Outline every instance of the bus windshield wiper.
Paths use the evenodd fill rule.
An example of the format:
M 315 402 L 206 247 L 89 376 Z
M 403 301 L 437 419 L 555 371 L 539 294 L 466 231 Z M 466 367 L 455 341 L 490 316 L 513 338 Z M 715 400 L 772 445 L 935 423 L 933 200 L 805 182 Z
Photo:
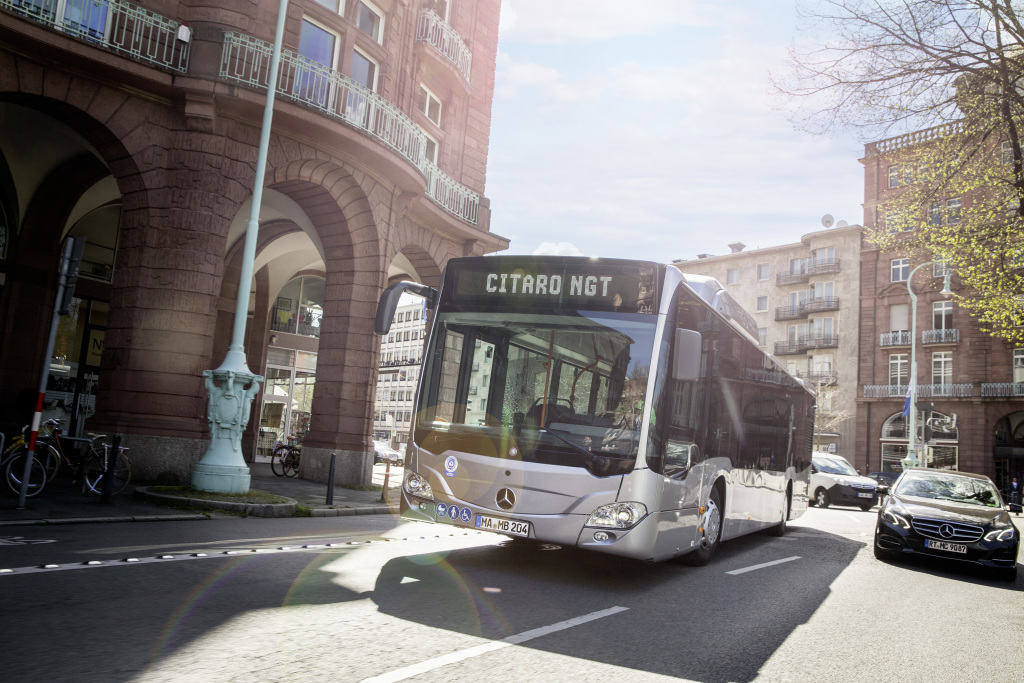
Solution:
M 573 448 L 575 450 L 585 455 L 589 459 L 594 457 L 594 454 L 589 450 L 581 446 L 549 429 L 545 429 L 543 430 L 538 430 L 542 433 L 551 435 Z

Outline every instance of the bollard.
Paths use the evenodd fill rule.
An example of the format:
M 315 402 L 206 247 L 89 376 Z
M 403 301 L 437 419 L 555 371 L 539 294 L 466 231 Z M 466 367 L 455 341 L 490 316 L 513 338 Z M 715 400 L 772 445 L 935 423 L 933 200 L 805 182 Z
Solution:
M 336 452 L 332 452 L 330 456 L 329 479 L 326 500 L 326 505 L 333 506 L 335 472 L 336 468 Z
M 386 466 L 380 502 L 387 503 L 387 494 L 389 483 L 390 461 L 389 459 L 385 461 L 385 466 Z
M 119 455 L 119 449 L 121 441 L 121 436 L 115 433 L 111 448 L 112 452 L 108 462 L 106 472 L 104 473 L 102 486 L 101 503 L 107 504 L 111 503 L 114 475 Z

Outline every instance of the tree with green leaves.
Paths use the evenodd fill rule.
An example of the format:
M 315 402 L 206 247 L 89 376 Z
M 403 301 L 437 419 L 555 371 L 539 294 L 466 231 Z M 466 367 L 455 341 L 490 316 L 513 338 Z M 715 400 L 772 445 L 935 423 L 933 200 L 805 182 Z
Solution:
M 891 138 L 873 146 L 874 151 L 892 160 L 885 181 L 891 189 L 868 240 L 884 251 L 897 251 L 918 261 L 943 260 L 953 269 L 955 300 L 978 320 L 982 330 L 1015 343 L 1024 343 L 1024 231 L 1024 161 L 1021 136 L 1024 118 L 1024 3 L 1019 0 L 819 0 L 800 9 L 805 32 L 811 39 L 792 48 L 789 72 L 774 80 L 775 88 L 793 104 L 792 119 L 806 129 L 821 133 L 853 128 L 874 139 Z

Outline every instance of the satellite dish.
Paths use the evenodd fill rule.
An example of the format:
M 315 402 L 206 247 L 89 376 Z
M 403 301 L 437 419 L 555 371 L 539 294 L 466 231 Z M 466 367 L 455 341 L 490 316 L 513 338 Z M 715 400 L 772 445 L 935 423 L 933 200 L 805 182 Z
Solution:
M 834 221 L 833 216 L 829 214 L 825 214 L 821 219 L 821 223 L 825 228 L 829 228 L 833 225 Z
M 837 228 L 844 228 L 849 226 L 848 222 L 844 220 L 840 220 L 836 225 Z

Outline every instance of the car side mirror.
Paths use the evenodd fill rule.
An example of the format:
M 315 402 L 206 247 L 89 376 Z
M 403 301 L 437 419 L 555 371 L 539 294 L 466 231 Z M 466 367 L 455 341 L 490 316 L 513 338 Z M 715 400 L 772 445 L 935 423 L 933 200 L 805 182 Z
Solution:
M 1024 512 L 1024 506 L 1015 503 L 1011 503 L 1006 505 L 1006 511 L 1013 512 L 1019 514 Z
M 890 490 L 888 485 L 881 484 L 876 487 L 877 494 L 882 495 L 889 495 Z

